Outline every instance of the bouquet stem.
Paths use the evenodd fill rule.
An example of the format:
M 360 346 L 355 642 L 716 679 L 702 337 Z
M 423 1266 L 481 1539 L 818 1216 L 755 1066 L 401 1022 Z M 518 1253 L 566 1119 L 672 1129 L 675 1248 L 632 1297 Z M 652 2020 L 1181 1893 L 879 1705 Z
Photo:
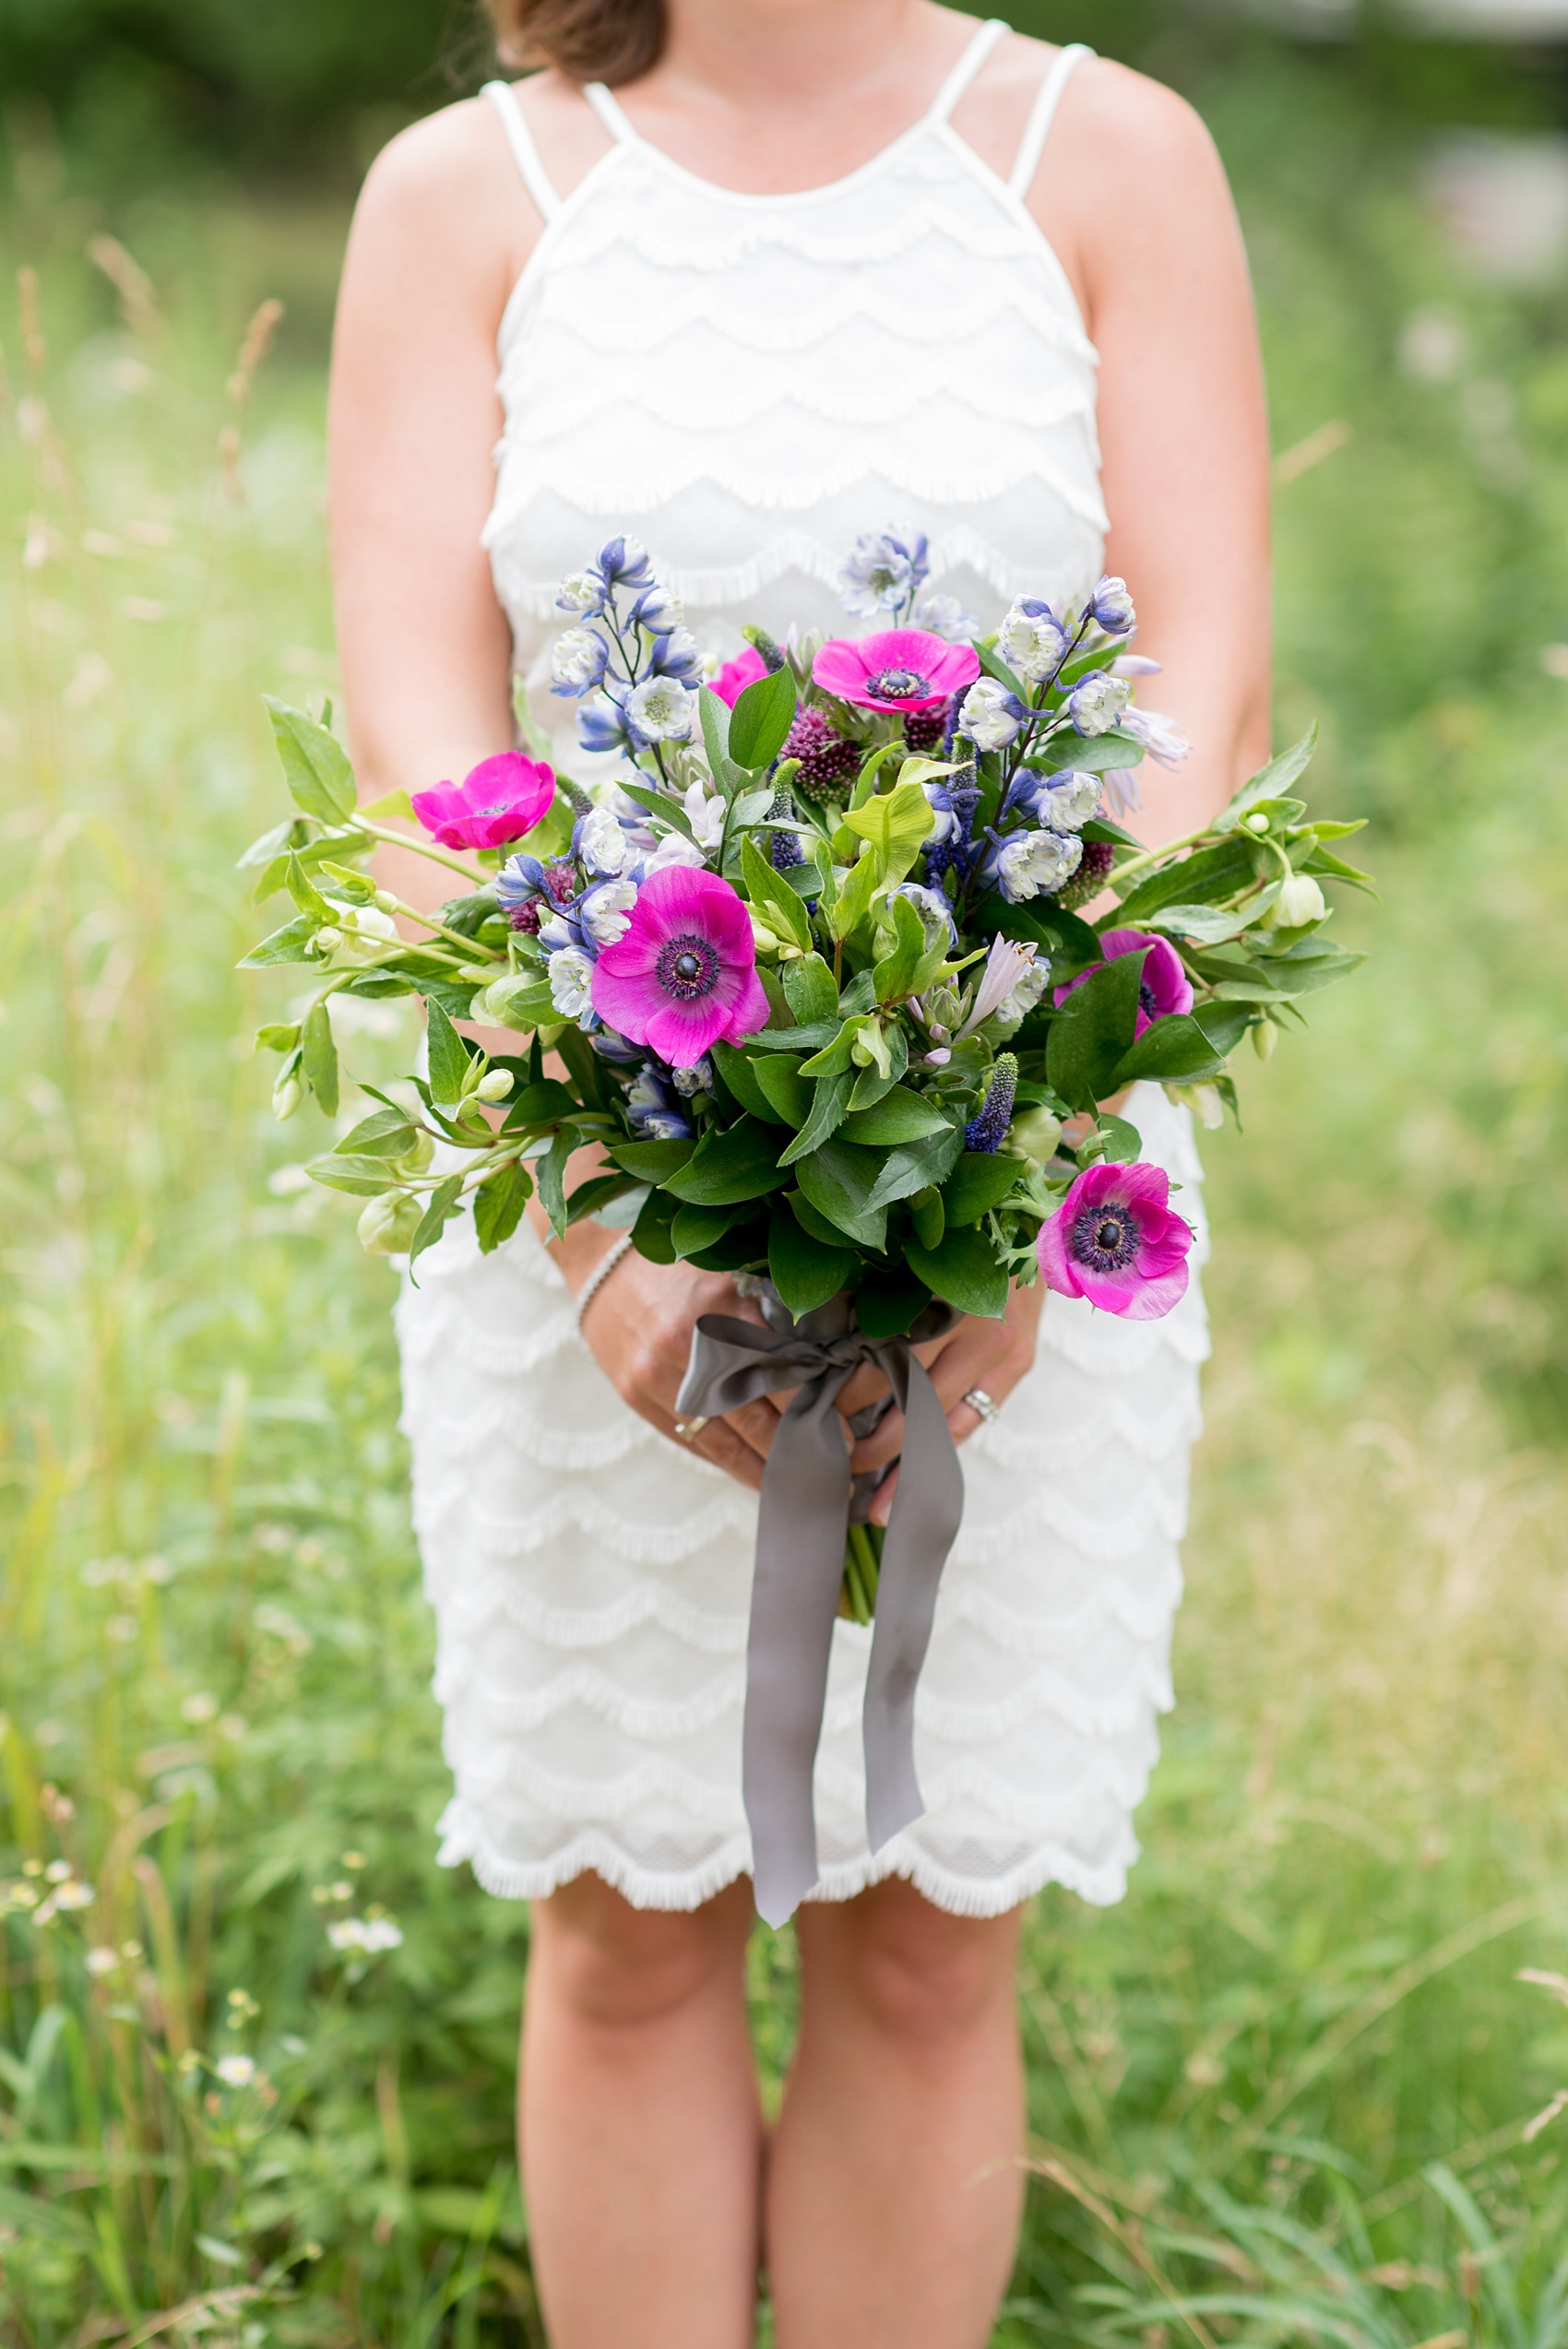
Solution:
M 844 1576 L 839 1612 L 853 1620 L 869 1626 L 873 1617 L 885 1534 L 884 1527 L 852 1524 L 847 1530 Z

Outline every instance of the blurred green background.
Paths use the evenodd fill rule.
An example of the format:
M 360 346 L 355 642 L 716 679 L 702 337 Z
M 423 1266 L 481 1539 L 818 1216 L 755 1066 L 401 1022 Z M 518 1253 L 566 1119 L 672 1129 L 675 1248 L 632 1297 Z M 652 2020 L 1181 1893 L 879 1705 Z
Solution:
M 262 922 L 233 861 L 281 805 L 259 694 L 315 702 L 336 684 L 323 535 L 322 399 L 336 274 L 357 173 L 390 129 L 483 72 L 474 18 L 438 0 L 0 0 L 0 2335 L 40 2349 L 198 2339 L 232 2349 L 540 2342 L 509 2120 L 527 1917 L 432 1864 L 443 1776 L 398 1438 L 388 1276 L 299 1166 L 324 1145 L 315 1110 L 279 1129 L 248 1036 L 289 989 L 232 969 Z M 1278 739 L 1320 723 L 1317 803 L 1365 813 L 1384 901 L 1337 917 L 1373 960 L 1242 1086 L 1246 1133 L 1208 1138 L 1216 1341 L 1165 1757 L 1140 1823 L 1147 1851 L 1124 1905 L 1100 1914 L 1052 1892 L 1033 1911 L 1022 1979 L 1038 2176 L 1000 2343 L 1545 2349 L 1568 2340 L 1568 1575 L 1564 1575 L 1568 880 L 1568 219 L 1558 53 L 1402 38 L 1383 25 L 1309 44 L 1231 16 L 1139 4 L 1105 25 L 1087 6 L 1016 10 L 1028 29 L 1086 36 L 1182 87 L 1210 121 L 1237 185 L 1259 294 L 1278 451 Z M 773 2093 L 793 2026 L 792 1940 L 758 1932 L 753 2014 Z M 364 1080 L 406 1064 L 398 1007 L 367 1006 L 341 1048 Z

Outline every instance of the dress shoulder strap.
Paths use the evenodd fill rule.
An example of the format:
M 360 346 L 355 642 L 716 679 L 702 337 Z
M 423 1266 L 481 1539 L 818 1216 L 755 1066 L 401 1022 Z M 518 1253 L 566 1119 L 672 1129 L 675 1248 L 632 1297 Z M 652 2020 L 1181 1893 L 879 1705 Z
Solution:
M 1097 53 L 1084 43 L 1064 45 L 1044 77 L 1028 118 L 1007 186 L 1021 201 L 1026 196 L 1038 170 L 1044 146 L 1067 82 L 1079 64 Z
M 543 168 L 533 136 L 514 88 L 504 81 L 493 80 L 483 85 L 481 94 L 493 104 L 519 172 L 541 217 L 549 222 L 560 209 L 560 199 Z
M 999 41 L 1007 35 L 1011 29 L 1003 19 L 988 19 L 979 28 L 937 92 L 925 118 L 929 123 L 939 124 L 946 121 Z
M 582 94 L 611 136 L 620 143 L 629 145 L 644 144 L 611 90 L 602 81 L 595 81 L 582 86 Z

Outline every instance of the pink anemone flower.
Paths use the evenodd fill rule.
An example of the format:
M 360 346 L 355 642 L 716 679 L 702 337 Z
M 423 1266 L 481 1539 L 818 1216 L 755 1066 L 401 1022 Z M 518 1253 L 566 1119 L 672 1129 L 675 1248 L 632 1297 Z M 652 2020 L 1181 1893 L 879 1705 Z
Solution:
M 591 984 L 592 1006 L 609 1026 L 677 1067 L 692 1067 L 719 1040 L 733 1041 L 768 1024 L 768 1002 L 756 974 L 751 917 L 745 905 L 727 881 L 703 869 L 671 865 L 652 873 L 641 887 L 624 936 L 602 950 L 594 965 Z
M 925 630 L 902 627 L 858 639 L 829 639 L 814 656 L 813 682 L 824 691 L 854 705 L 886 714 L 935 711 L 980 675 L 980 659 L 969 646 L 951 643 Z
M 742 652 L 725 663 L 708 682 L 731 709 L 743 690 L 768 673 L 762 656 L 754 646 L 748 645 Z
M 445 782 L 411 797 L 414 815 L 439 846 L 479 850 L 501 847 L 528 834 L 547 812 L 555 795 L 555 779 L 552 768 L 512 751 L 483 760 L 469 772 L 460 786 Z
M 1140 976 L 1134 1037 L 1139 1038 L 1158 1017 L 1191 1012 L 1194 994 L 1178 953 L 1168 941 L 1128 927 L 1108 931 L 1099 940 L 1107 962 L 1132 953 L 1146 950 Z M 1093 967 L 1053 992 L 1053 1002 L 1058 1007 L 1092 975 Z
M 1163 1168 L 1145 1163 L 1128 1165 L 1101 1163 L 1089 1168 L 1076 1178 L 1060 1208 L 1040 1228 L 1036 1247 L 1045 1284 L 1059 1294 L 1084 1299 L 1103 1311 L 1131 1320 L 1154 1320 L 1168 1315 L 1188 1288 L 1187 1258 L 1194 1239 L 1190 1226 L 1169 1207 L 1169 1178 Z

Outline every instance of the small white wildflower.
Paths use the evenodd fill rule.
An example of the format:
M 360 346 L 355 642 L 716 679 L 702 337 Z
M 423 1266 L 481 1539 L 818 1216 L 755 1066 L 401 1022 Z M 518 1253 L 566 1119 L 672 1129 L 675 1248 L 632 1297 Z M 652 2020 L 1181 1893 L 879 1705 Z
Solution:
M 90 1906 L 95 1897 L 94 1887 L 82 1880 L 71 1880 L 60 1883 L 53 1895 L 54 1904 L 61 1912 L 72 1912 L 83 1910 Z
M 256 2077 L 257 2068 L 254 2058 L 245 2054 L 236 2052 L 220 2057 L 215 2067 L 216 2075 L 224 2085 L 236 2089 L 244 2089 L 253 2084 Z
M 391 1917 L 350 1917 L 333 1922 L 327 1928 L 329 1940 L 339 1952 L 373 1955 L 401 1947 L 403 1937 L 400 1929 Z
M 58 1884 L 68 1880 L 74 1872 L 70 1861 L 61 1858 L 49 1863 L 43 1872 L 46 1880 L 52 1884 Z
M 89 1950 L 85 1954 L 84 1963 L 89 1976 L 96 1979 L 106 1977 L 118 1970 L 122 1962 L 120 1953 L 112 1947 L 100 1944 Z

